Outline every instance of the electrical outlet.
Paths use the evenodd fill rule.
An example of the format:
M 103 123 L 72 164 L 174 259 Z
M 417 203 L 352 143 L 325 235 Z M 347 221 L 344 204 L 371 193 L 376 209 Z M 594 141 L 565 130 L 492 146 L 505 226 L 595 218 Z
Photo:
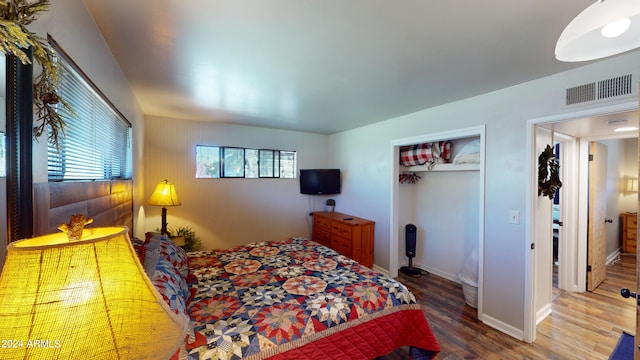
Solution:
M 509 213 L 509 223 L 515 224 L 519 224 L 520 218 L 519 211 L 514 210 L 510 210 Z

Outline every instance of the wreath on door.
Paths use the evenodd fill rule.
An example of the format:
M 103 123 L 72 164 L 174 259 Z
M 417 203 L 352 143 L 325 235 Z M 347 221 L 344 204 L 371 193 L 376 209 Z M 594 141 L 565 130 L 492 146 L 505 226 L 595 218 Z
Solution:
M 538 159 L 539 163 L 538 170 L 538 196 L 542 195 L 547 196 L 551 199 L 553 199 L 557 190 L 561 188 L 562 184 L 559 177 L 559 164 L 551 146 L 547 145 L 544 151 L 540 155 Z

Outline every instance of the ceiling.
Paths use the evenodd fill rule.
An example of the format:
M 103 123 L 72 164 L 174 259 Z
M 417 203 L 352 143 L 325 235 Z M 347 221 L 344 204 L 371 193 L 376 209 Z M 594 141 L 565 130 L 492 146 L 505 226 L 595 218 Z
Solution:
M 384 120 L 568 70 L 585 63 L 562 63 L 554 59 L 555 42 L 566 25 L 594 0 L 493 0 L 479 1 L 457 0 L 322 0 L 265 0 L 257 1 L 235 0 L 84 0 L 134 92 L 145 115 L 239 124 L 331 134 Z

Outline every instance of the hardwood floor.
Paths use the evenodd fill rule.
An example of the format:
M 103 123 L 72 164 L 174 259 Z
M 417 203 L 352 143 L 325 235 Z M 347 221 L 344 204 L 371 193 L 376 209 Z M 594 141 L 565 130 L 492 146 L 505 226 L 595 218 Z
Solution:
M 484 324 L 476 319 L 477 314 L 476 310 L 465 304 L 461 285 L 431 274 L 416 278 L 401 274 L 399 278 L 416 296 L 420 304 L 424 304 L 424 310 L 430 325 L 443 350 L 436 358 L 440 360 L 469 359 L 608 359 L 623 330 L 635 335 L 635 312 L 634 299 L 623 299 L 619 293 L 622 286 L 635 290 L 635 255 L 622 255 L 621 260 L 607 267 L 607 279 L 592 293 L 568 293 L 559 291 L 554 296 L 551 314 L 537 326 L 537 340 L 532 344 L 525 343 L 500 332 Z M 409 358 L 407 349 L 403 348 L 377 360 L 396 360 Z

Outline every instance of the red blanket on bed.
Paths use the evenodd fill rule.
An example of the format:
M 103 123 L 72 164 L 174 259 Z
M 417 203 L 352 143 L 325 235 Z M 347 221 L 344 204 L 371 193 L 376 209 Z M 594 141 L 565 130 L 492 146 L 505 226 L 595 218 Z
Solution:
M 191 359 L 320 359 L 368 359 L 387 354 L 400 346 L 410 346 L 413 359 L 429 359 L 439 352 L 440 348 L 415 297 L 400 283 L 314 242 L 299 237 L 285 241 L 257 243 L 226 250 L 189 253 L 189 269 L 197 280 L 192 283 L 195 294 L 188 307 L 194 331 L 179 355 Z

